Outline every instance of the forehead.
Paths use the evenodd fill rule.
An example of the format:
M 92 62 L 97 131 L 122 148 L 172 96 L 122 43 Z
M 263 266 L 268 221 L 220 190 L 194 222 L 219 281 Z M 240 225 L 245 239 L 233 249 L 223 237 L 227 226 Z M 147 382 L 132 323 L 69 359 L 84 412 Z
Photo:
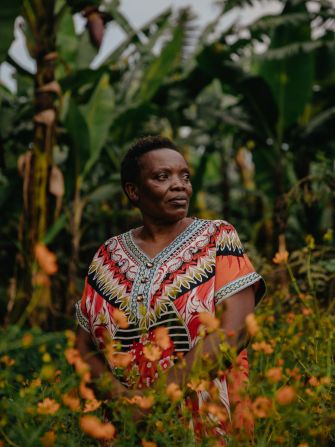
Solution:
M 139 164 L 142 170 L 155 170 L 161 168 L 167 168 L 171 169 L 178 168 L 188 168 L 187 162 L 182 155 L 178 152 L 172 149 L 164 148 L 150 151 L 142 155 L 139 160 Z

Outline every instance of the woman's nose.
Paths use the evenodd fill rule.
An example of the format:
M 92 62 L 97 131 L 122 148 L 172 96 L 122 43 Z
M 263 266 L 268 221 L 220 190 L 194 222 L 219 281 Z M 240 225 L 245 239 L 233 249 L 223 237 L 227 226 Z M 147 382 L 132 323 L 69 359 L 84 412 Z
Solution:
M 185 184 L 184 180 L 179 177 L 172 178 L 171 189 L 178 190 L 184 190 L 185 188 Z

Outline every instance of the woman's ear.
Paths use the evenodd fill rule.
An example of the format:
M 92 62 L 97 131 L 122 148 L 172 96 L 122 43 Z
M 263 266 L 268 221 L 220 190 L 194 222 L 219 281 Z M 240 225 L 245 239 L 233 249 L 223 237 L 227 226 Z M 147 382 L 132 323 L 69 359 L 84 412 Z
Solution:
M 124 187 L 126 194 L 131 202 L 134 204 L 135 204 L 138 202 L 139 198 L 138 188 L 136 184 L 134 183 L 126 182 L 128 183 L 125 183 Z

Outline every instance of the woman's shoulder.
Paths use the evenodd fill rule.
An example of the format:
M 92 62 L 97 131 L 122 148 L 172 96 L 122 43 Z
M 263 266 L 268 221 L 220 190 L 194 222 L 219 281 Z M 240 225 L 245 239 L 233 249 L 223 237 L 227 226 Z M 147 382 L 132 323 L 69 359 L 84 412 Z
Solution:
M 98 247 L 94 255 L 94 258 L 103 256 L 105 254 L 107 255 L 116 249 L 120 246 L 120 242 L 131 230 L 126 232 L 114 235 L 105 240 L 102 244 L 98 245 Z
M 230 232 L 231 231 L 236 231 L 235 226 L 229 222 L 223 219 L 201 219 L 197 218 L 197 220 L 198 220 L 209 226 L 211 226 L 217 229 L 219 232 L 226 231 Z

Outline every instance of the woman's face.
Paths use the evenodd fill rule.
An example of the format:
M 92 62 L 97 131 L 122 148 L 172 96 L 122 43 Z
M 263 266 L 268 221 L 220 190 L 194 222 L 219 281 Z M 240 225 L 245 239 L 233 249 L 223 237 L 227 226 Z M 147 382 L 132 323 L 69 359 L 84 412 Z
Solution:
M 137 184 L 128 184 L 127 192 L 130 198 L 139 207 L 144 217 L 150 217 L 157 221 L 174 222 L 186 217 L 188 212 L 190 198 L 192 194 L 192 186 L 190 180 L 190 175 L 188 166 L 182 155 L 176 151 L 171 149 L 158 149 L 144 154 L 139 161 L 140 170 Z

